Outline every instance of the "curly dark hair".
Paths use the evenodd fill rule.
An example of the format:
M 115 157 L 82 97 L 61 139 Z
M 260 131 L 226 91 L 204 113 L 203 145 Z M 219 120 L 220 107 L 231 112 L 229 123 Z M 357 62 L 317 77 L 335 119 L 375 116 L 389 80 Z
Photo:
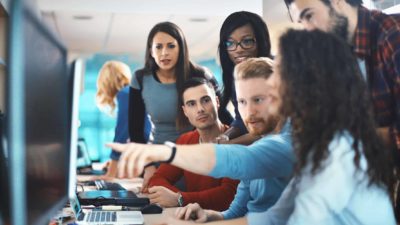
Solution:
M 352 147 L 355 153 L 354 162 L 356 168 L 360 170 L 360 159 L 363 154 L 368 162 L 367 173 L 371 184 L 385 185 L 391 191 L 393 187 L 393 166 L 389 149 L 384 148 L 382 142 L 376 133 L 370 99 L 365 82 L 362 77 L 356 59 L 352 53 L 349 45 L 343 40 L 333 35 L 316 30 L 312 31 L 289 30 L 281 36 L 279 45 L 280 59 L 278 69 L 281 75 L 282 83 L 281 93 L 283 97 L 283 103 L 282 110 L 283 114 L 291 118 L 293 131 L 293 141 L 298 161 L 295 175 L 300 175 L 300 171 L 311 161 L 312 165 L 312 173 L 315 174 L 321 167 L 321 162 L 329 156 L 328 148 L 330 143 L 337 134 L 349 133 L 353 139 Z

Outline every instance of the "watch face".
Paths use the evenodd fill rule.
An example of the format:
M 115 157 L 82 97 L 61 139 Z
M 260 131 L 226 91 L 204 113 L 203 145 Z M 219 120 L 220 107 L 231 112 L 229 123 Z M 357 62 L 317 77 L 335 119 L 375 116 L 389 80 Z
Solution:
M 178 202 L 179 206 L 183 206 L 184 202 L 183 200 L 183 196 L 180 194 L 179 193 Z

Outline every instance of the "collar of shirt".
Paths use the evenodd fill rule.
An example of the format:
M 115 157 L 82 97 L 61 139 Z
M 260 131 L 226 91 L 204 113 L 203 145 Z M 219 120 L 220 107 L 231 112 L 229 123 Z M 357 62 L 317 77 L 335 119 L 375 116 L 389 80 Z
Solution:
M 369 48 L 370 44 L 370 29 L 371 17 L 370 13 L 371 13 L 367 8 L 360 6 L 358 9 L 358 19 L 357 26 L 354 39 L 354 44 L 353 48 L 356 55 L 361 58 L 366 58 L 366 56 L 371 55 L 371 49 Z

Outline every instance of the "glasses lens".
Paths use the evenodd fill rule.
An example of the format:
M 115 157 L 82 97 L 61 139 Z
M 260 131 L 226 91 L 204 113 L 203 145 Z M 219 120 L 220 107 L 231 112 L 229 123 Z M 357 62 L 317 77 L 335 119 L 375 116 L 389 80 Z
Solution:
M 251 38 L 245 38 L 247 39 L 243 39 L 241 42 L 241 46 L 246 49 L 251 48 L 253 47 L 255 43 L 255 39 Z
M 233 41 L 228 41 L 230 40 L 226 41 L 225 40 L 225 45 L 228 51 L 229 50 L 234 50 L 236 45 L 235 44 Z

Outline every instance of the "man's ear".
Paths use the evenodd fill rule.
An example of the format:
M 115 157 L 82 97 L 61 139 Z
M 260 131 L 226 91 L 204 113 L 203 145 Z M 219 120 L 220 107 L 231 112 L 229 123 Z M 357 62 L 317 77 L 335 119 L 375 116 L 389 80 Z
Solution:
M 217 96 L 215 96 L 217 109 L 221 108 L 220 107 L 220 104 L 219 97 Z
M 183 111 L 184 115 L 188 118 L 185 106 L 183 105 L 181 106 Z

